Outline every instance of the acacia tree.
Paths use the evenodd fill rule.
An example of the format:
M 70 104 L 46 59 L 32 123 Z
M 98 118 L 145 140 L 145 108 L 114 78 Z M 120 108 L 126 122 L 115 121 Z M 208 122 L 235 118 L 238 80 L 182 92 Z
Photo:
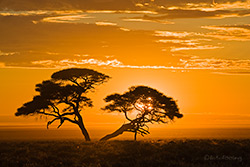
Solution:
M 56 72 L 52 75 L 50 80 L 43 81 L 42 83 L 36 85 L 36 90 L 40 95 L 35 96 L 32 101 L 25 103 L 22 107 L 18 108 L 17 112 L 15 114 L 16 116 L 27 115 L 36 115 L 36 114 L 48 116 L 54 118 L 46 123 L 48 129 L 49 125 L 58 120 L 60 121 L 58 128 L 66 121 L 68 121 L 79 126 L 83 135 L 84 135 L 86 141 L 90 141 L 89 135 L 84 125 L 82 116 L 81 115 L 81 110 L 85 107 L 93 107 L 92 100 L 85 95 L 90 91 L 94 90 L 95 86 L 99 85 L 107 81 L 110 77 L 106 75 L 96 71 L 90 69 L 82 68 L 73 68 L 69 69 L 66 69 Z
M 146 123 L 155 123 L 153 122 L 162 123 L 168 123 L 169 121 L 173 121 L 175 117 L 180 118 L 184 116 L 179 113 L 179 109 L 175 101 L 170 97 L 165 96 L 164 94 L 155 89 L 145 86 L 131 86 L 128 91 L 122 94 L 115 93 L 108 96 L 104 99 L 108 104 L 102 109 L 110 112 L 114 112 L 116 111 L 124 114 L 125 118 L 130 122 L 122 125 L 119 129 L 114 132 L 103 137 L 101 140 L 107 140 L 122 134 L 124 132 L 134 132 L 134 140 L 136 140 L 137 133 L 143 136 L 149 134 L 149 128 Z M 133 112 L 136 116 L 133 118 L 129 117 L 129 113 Z

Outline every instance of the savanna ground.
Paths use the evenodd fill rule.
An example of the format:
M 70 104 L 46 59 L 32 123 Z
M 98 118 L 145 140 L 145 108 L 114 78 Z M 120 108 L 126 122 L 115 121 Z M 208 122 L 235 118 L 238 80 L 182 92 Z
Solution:
M 182 167 L 186 166 L 195 167 L 205 167 L 210 166 L 215 167 L 222 166 L 227 167 L 250 166 L 250 139 L 233 140 L 211 139 L 190 139 L 182 140 L 178 139 L 174 140 L 156 140 L 134 141 L 119 141 L 117 140 L 105 142 L 100 142 L 96 141 L 92 142 L 84 142 L 81 140 L 51 140 L 47 141 L 43 140 L 31 141 L 0 141 L 0 166 L 3 167 L 83 167 L 154 167 L 160 166 L 165 167 L 171 166 Z

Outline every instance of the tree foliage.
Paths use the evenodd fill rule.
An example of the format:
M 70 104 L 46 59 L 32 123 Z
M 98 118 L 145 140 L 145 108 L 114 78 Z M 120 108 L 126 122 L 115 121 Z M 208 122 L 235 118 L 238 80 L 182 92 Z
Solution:
M 137 132 L 143 136 L 149 134 L 149 129 L 146 123 L 168 123 L 169 121 L 173 121 L 175 117 L 180 118 L 184 116 L 180 113 L 179 114 L 179 109 L 174 99 L 167 96 L 155 89 L 145 86 L 131 86 L 128 91 L 122 94 L 115 93 L 108 96 L 104 99 L 108 104 L 102 109 L 111 112 L 118 112 L 123 113 L 125 117 L 130 123 L 125 124 L 115 132 L 102 138 L 101 140 L 107 140 L 111 138 L 121 134 L 125 131 L 134 132 L 136 138 Z M 136 114 L 135 118 L 130 118 L 129 115 L 130 111 Z
M 94 90 L 95 86 L 99 85 L 107 81 L 110 77 L 106 75 L 96 71 L 90 69 L 72 68 L 71 69 L 67 69 L 56 72 L 52 75 L 50 80 L 43 81 L 43 82 L 36 85 L 36 90 L 39 95 L 35 96 L 32 101 L 25 103 L 22 107 L 18 108 L 17 112 L 15 114 L 16 116 L 25 115 L 31 115 L 40 114 L 53 117 L 53 119 L 47 122 L 47 127 L 55 121 L 58 120 L 60 121 L 58 128 L 66 121 L 76 124 L 79 126 L 86 140 L 90 140 L 89 135 L 83 123 L 82 117 L 80 113 L 84 107 L 93 107 L 92 100 L 85 95 L 90 91 Z

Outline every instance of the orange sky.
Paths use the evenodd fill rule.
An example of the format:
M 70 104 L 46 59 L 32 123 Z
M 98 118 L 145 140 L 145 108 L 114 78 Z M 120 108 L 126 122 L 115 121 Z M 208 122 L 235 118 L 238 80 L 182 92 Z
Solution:
M 109 0 L 85 2 L 77 5 L 73 1 L 66 5 L 60 2 L 53 4 L 56 0 L 36 5 L 30 0 L 25 0 L 26 5 L 22 5 L 16 0 L 10 3 L 5 0 L 0 2 L 0 93 L 0 126 L 7 125 L 46 125 L 45 120 L 37 120 L 33 117 L 14 117 L 15 110 L 35 95 L 35 84 L 49 78 L 52 73 L 64 68 L 75 67 L 91 68 L 111 76 L 111 80 L 96 89 L 96 92 L 88 95 L 94 100 L 94 107 L 86 110 L 83 114 L 86 126 L 94 128 L 106 127 L 113 128 L 119 127 L 125 120 L 123 115 L 106 113 L 99 109 L 105 105 L 103 99 L 106 95 L 117 92 L 122 93 L 129 87 L 135 85 L 146 85 L 157 89 L 176 100 L 184 117 L 168 125 L 154 125 L 150 127 L 165 128 L 179 128 L 250 127 L 250 58 L 249 54 L 250 34 L 250 7 L 249 0 L 216 1 L 196 0 L 189 2 L 184 0 L 167 2 L 158 0 L 150 1 Z
M 248 75 L 242 75 L 211 71 L 212 70 L 188 70 L 184 71 L 178 70 L 162 70 L 140 69 L 108 69 L 97 68 L 95 69 L 112 76 L 112 80 L 97 88 L 95 93 L 90 93 L 90 97 L 94 100 L 94 107 L 83 112 L 83 114 L 86 126 L 93 128 L 107 126 L 107 128 L 120 126 L 125 120 L 122 114 L 114 113 L 110 114 L 100 110 L 105 104 L 103 99 L 106 95 L 117 92 L 120 93 L 125 92 L 130 85 L 147 85 L 158 89 L 176 100 L 180 108 L 180 112 L 184 114 L 184 118 L 176 120 L 173 124 L 167 125 L 153 125 L 153 127 L 162 128 L 189 128 L 242 127 L 250 127 L 249 120 L 250 122 L 249 109 L 250 106 L 249 101 L 250 90 L 248 86 L 250 83 L 250 79 Z M 45 120 L 40 120 L 39 117 L 14 117 L 17 108 L 21 106 L 24 102 L 30 101 L 35 93 L 34 89 L 35 84 L 49 78 L 50 74 L 57 70 L 53 69 L 20 69 L 11 68 L 9 69 L 1 69 L 1 85 L 0 89 L 1 93 L 1 108 L 0 112 L 1 118 L 1 125 L 29 125 L 38 124 L 45 127 Z

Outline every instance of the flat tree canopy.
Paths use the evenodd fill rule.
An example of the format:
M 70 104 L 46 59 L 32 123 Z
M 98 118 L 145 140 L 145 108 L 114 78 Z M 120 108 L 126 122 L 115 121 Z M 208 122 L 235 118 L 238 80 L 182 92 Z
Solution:
M 16 116 L 27 115 L 36 115 L 38 114 L 53 117 L 53 119 L 47 122 L 47 127 L 55 121 L 59 119 L 60 123 L 58 129 L 66 120 L 79 126 L 86 140 L 89 141 L 90 139 L 89 135 L 83 123 L 82 117 L 80 113 L 83 108 L 88 107 L 93 107 L 92 100 L 85 95 L 90 91 L 94 90 L 95 86 L 99 85 L 107 81 L 110 77 L 106 75 L 91 69 L 81 68 L 72 68 L 70 69 L 66 69 L 56 72 L 52 75 L 50 80 L 43 81 L 42 83 L 37 84 L 35 89 L 38 93 L 38 95 L 34 97 L 32 101 L 25 103 L 22 107 L 18 108 L 17 112 L 15 114 Z
M 168 123 L 169 121 L 173 121 L 175 117 L 180 118 L 184 116 L 180 113 L 179 114 L 179 109 L 174 99 L 167 96 L 155 89 L 145 86 L 131 86 L 128 91 L 122 94 L 115 93 L 108 96 L 104 99 L 108 104 L 102 109 L 111 112 L 119 112 L 124 113 L 125 118 L 130 122 L 121 126 L 117 131 L 102 138 L 101 140 L 107 140 L 111 138 L 115 137 L 121 134 L 126 131 L 133 132 L 135 133 L 135 141 L 137 133 L 144 135 L 149 134 L 147 123 Z M 136 115 L 134 118 L 130 118 L 127 114 L 132 112 Z

